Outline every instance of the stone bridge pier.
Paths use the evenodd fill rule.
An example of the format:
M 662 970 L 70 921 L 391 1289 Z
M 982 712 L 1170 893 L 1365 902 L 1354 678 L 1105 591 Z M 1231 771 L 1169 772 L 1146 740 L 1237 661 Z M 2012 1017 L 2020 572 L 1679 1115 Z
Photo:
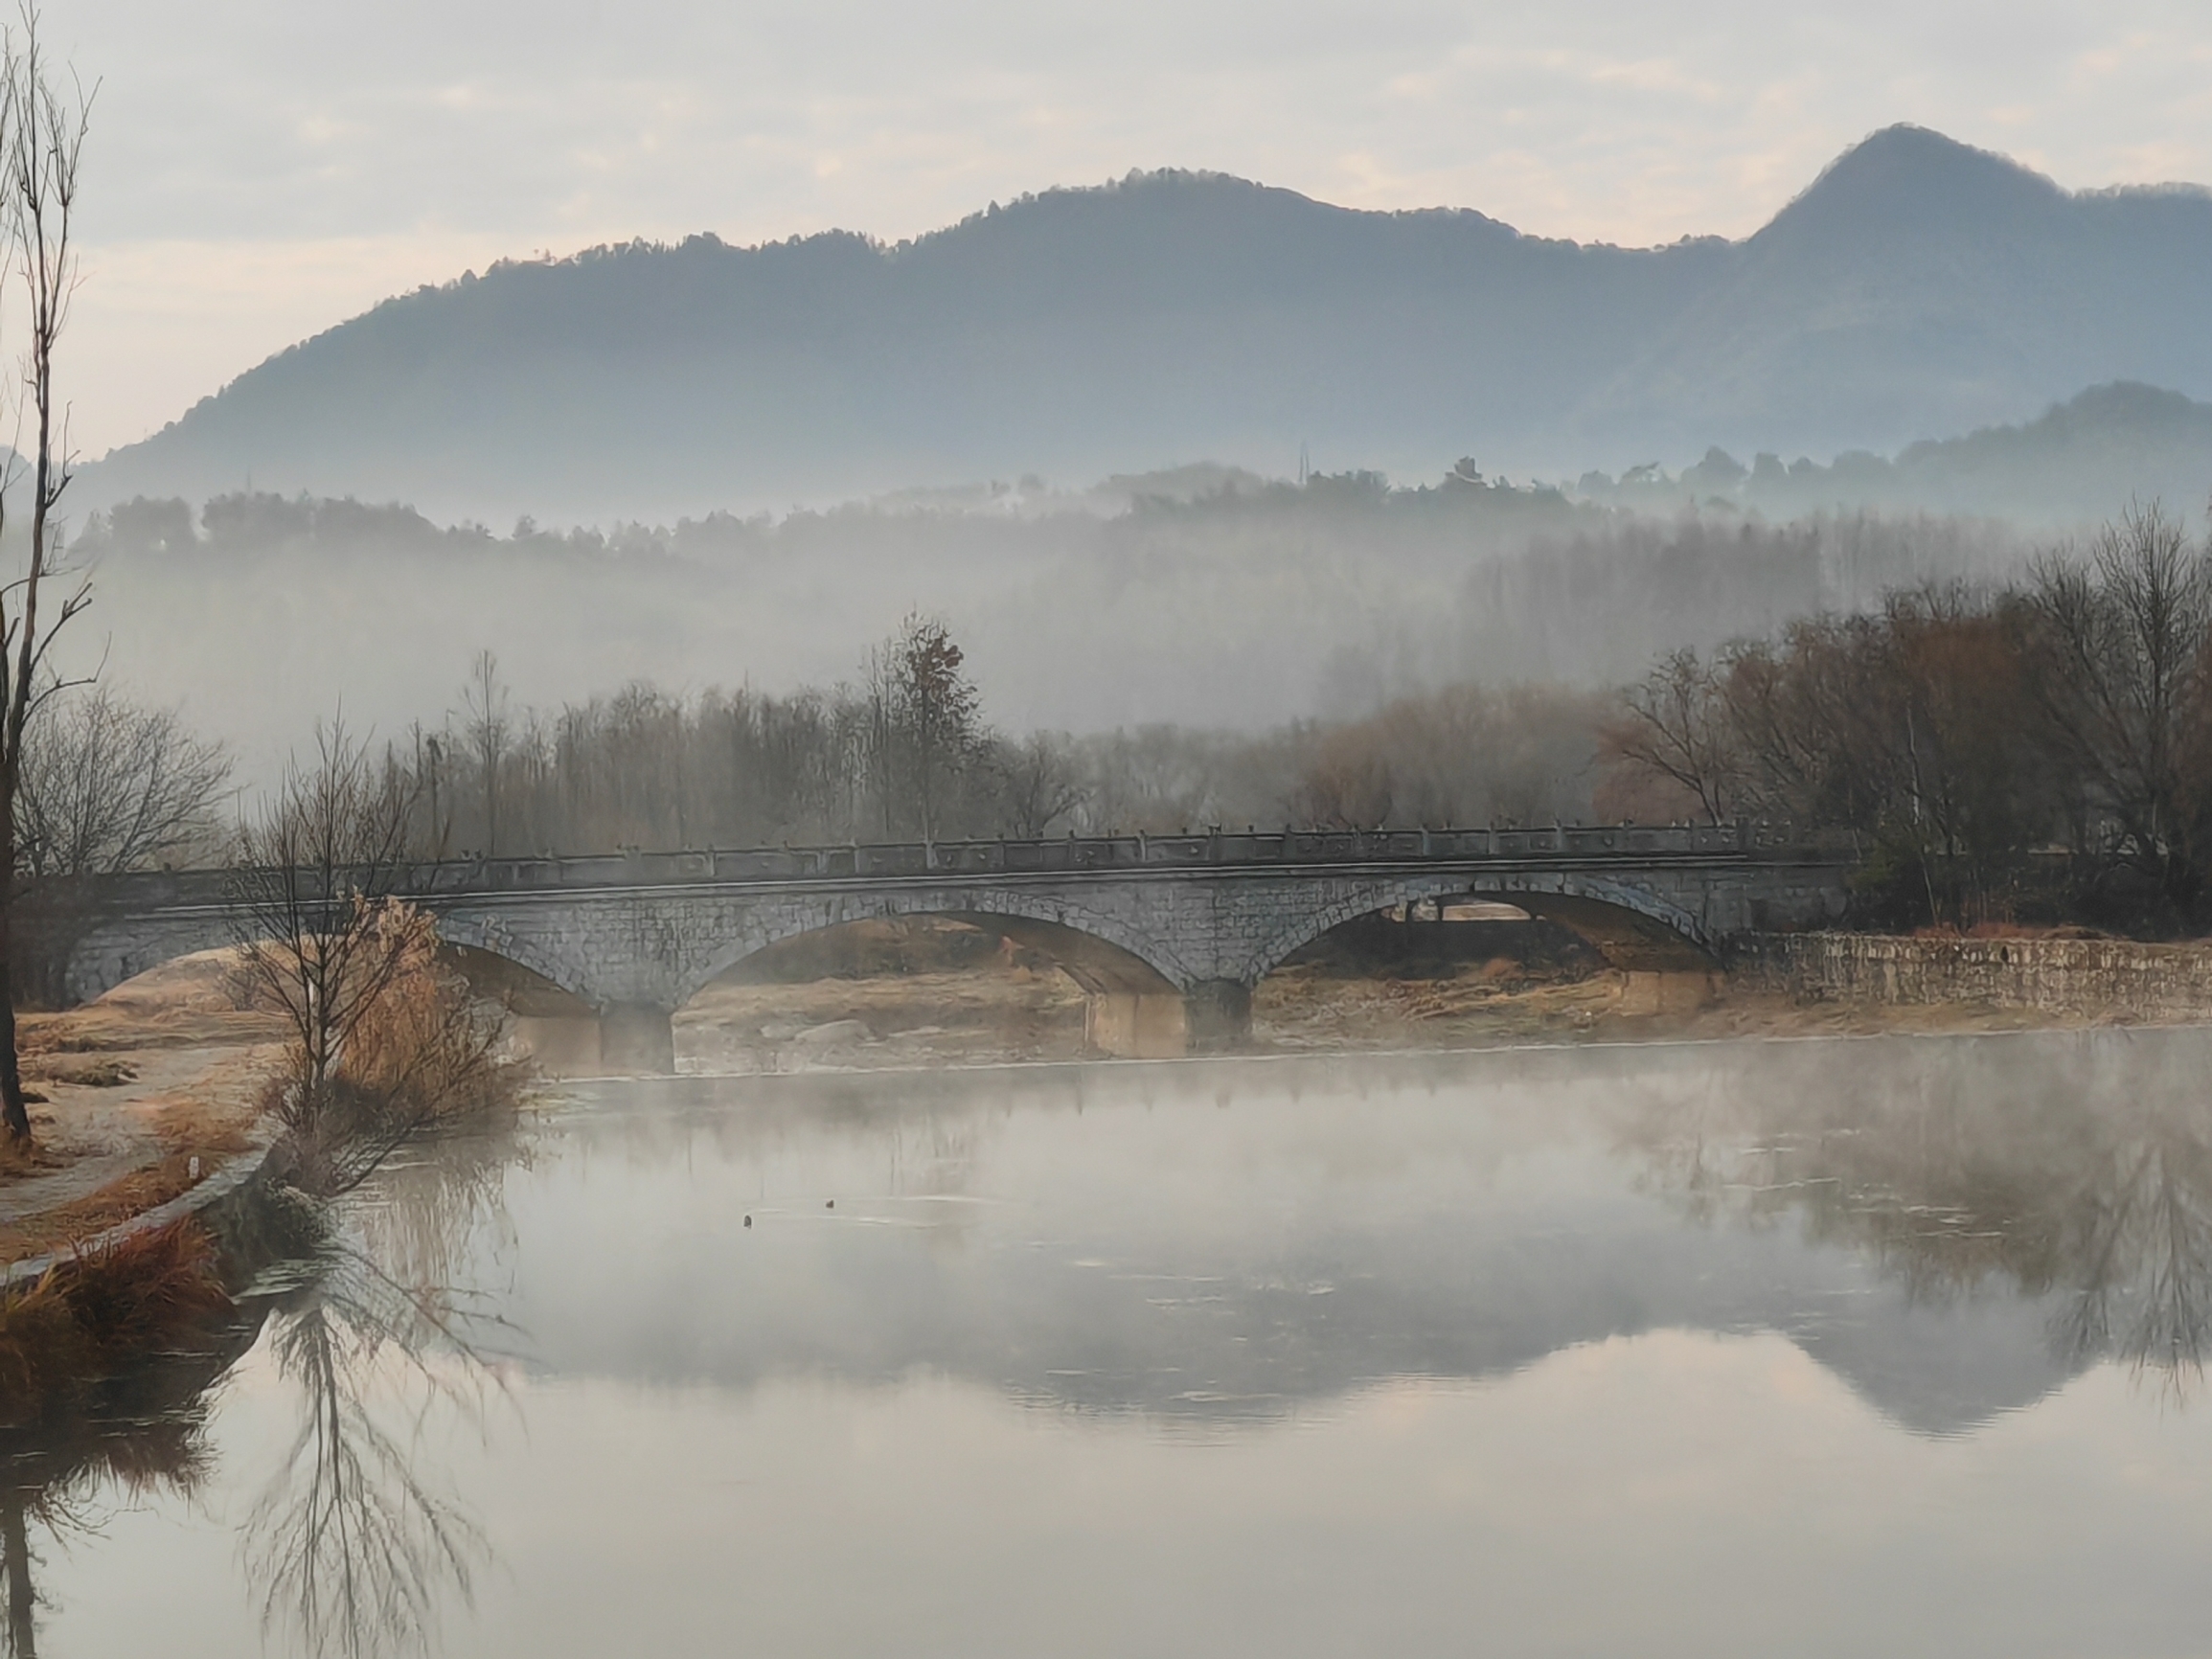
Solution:
M 1760 845 L 1740 829 L 1598 829 L 1126 837 L 429 864 L 408 873 L 397 889 L 434 914 L 448 943 L 513 963 L 574 1000 L 573 1013 L 596 1017 L 598 1060 L 608 1072 L 673 1069 L 672 1015 L 710 982 L 754 953 L 787 938 L 863 920 L 921 916 L 956 917 L 1037 949 L 1056 960 L 1087 993 L 1090 1045 L 1101 1052 L 1144 1056 L 1233 1048 L 1249 1034 L 1253 989 L 1290 953 L 1343 922 L 1394 905 L 1464 897 L 1499 898 L 1584 931 L 1615 966 L 1631 973 L 1709 967 L 1727 938 L 1752 929 L 1808 925 L 1839 914 L 1845 894 L 1837 861 Z M 67 980 L 73 994 L 87 998 L 162 961 L 230 938 L 219 872 L 119 877 L 71 952 Z

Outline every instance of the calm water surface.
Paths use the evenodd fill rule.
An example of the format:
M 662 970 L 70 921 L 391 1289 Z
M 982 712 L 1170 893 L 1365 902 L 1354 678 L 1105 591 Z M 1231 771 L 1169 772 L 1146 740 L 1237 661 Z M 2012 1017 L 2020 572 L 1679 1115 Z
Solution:
M 2212 1415 L 2199 1370 L 2212 1310 L 2212 1032 L 1736 1045 L 610 1084 L 581 1087 L 516 1135 L 449 1145 L 391 1170 L 343 1209 L 345 1249 L 271 1267 L 238 1355 L 170 1364 L 102 1452 L 14 1446 L 47 1655 L 435 1651 L 476 1655 L 1826 1654 L 2178 1655 L 2212 1652 Z

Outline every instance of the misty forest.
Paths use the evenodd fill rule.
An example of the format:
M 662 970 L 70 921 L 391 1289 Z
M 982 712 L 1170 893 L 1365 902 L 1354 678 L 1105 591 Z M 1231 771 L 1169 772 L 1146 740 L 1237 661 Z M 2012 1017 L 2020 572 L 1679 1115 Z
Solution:
M 376 597 L 528 580 L 543 626 L 520 651 L 529 679 L 544 684 L 550 648 L 589 634 L 618 591 L 653 618 L 696 675 L 634 679 L 559 702 L 527 697 L 502 652 L 433 652 L 394 616 L 393 684 L 332 699 L 329 714 L 373 706 L 383 761 L 414 802 L 412 852 L 426 858 L 1175 831 L 1222 825 L 1330 829 L 1752 820 L 1846 839 L 1860 866 L 1856 914 L 1890 926 L 2074 920 L 2160 934 L 2195 926 L 2212 830 L 2212 660 L 2197 666 L 2212 606 L 2212 559 L 2179 512 L 2152 500 L 2068 539 L 1987 519 L 1839 507 L 1779 521 L 1714 496 L 1640 511 L 1576 491 L 1487 480 L 1467 461 L 1438 484 L 1398 489 L 1373 472 L 1273 483 L 1215 467 L 1124 481 L 1079 497 L 979 491 L 977 500 L 558 532 L 438 526 L 408 509 L 266 495 L 124 503 L 90 517 L 69 553 L 174 620 L 191 596 L 255 590 L 281 561 L 286 609 L 359 608 Z M 106 687 L 57 697 L 20 811 L 56 817 L 40 769 L 78 775 L 119 720 L 160 736 L 165 774 L 188 784 L 137 818 L 159 835 L 26 825 L 31 875 L 97 874 L 221 853 L 241 771 L 173 705 L 131 702 Z M 836 576 L 881 588 L 919 560 L 987 589 L 1019 583 L 1022 638 L 978 598 L 966 633 L 943 612 L 909 612 L 820 678 L 769 690 L 712 652 L 740 647 L 751 595 L 797 587 L 840 620 Z M 1015 723 L 997 714 L 1004 701 L 1065 712 L 1054 667 L 1123 680 L 1140 716 L 1101 731 Z M 686 595 L 729 594 L 739 640 L 688 626 Z M 1211 647 L 1165 663 L 1162 635 L 1197 623 Z M 775 609 L 786 636 L 836 634 L 799 603 Z M 125 810 L 137 784 L 106 802 L 80 786 L 75 816 Z M 1002 699 L 975 641 L 997 654 L 1016 695 Z M 1214 710 L 1214 719 L 1152 718 L 1166 701 Z M 833 664 L 838 642 L 819 636 L 797 648 Z M 2146 592 L 2165 635 L 2144 638 Z M 265 696 L 276 668 L 239 680 Z

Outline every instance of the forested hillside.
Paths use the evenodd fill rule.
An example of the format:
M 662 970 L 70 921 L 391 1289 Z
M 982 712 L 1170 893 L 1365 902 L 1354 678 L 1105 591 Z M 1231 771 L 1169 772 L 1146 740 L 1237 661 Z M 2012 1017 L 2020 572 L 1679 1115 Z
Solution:
M 1429 477 L 1465 453 L 1490 472 L 1563 478 L 1654 459 L 1676 466 L 1707 446 L 1826 457 L 2027 418 L 2086 386 L 2125 378 L 2212 396 L 2212 198 L 2194 189 L 2072 194 L 2010 162 L 1915 128 L 1890 128 L 1852 149 L 1754 238 L 1636 250 L 1539 239 L 1473 212 L 1356 213 L 1223 175 L 1168 171 L 1025 198 L 895 247 L 844 232 L 741 249 L 704 234 L 673 246 L 629 245 L 493 269 L 390 301 L 253 369 L 161 432 L 87 470 L 83 499 L 101 505 L 141 494 L 203 498 L 242 488 L 410 500 L 437 517 L 608 519 L 788 507 L 1026 472 L 1067 481 L 1209 458 L 1283 476 L 1305 445 L 1319 466 Z

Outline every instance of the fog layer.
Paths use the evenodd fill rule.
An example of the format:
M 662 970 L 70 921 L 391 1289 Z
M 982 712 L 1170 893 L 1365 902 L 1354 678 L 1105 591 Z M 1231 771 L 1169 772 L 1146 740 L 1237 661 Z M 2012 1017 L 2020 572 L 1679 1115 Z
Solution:
M 1657 520 L 1541 491 L 1455 480 L 1402 491 L 1367 473 L 1271 485 L 1202 470 L 1080 496 L 889 502 L 770 520 L 717 517 L 604 533 L 443 529 L 406 509 L 236 494 L 206 504 L 139 503 L 87 524 L 74 552 L 95 577 L 97 604 L 66 643 L 80 668 L 105 653 L 108 676 L 144 700 L 183 702 L 194 725 L 239 745 L 242 778 L 262 777 L 341 701 L 352 725 L 396 738 L 454 709 L 474 654 L 492 649 L 516 703 L 552 709 L 643 679 L 679 695 L 716 687 L 784 692 L 856 679 L 866 650 L 917 609 L 942 617 L 962 644 L 992 725 L 1098 733 L 1154 722 L 1252 731 L 1320 715 L 1360 715 L 1402 693 L 1456 682 L 1558 681 L 1594 689 L 1639 676 L 1658 651 L 1765 633 L 1806 612 L 1872 604 L 1886 588 L 1931 579 L 1998 575 L 2019 563 L 2025 542 L 1979 521 L 1844 514 L 1772 526 L 1719 510 Z

